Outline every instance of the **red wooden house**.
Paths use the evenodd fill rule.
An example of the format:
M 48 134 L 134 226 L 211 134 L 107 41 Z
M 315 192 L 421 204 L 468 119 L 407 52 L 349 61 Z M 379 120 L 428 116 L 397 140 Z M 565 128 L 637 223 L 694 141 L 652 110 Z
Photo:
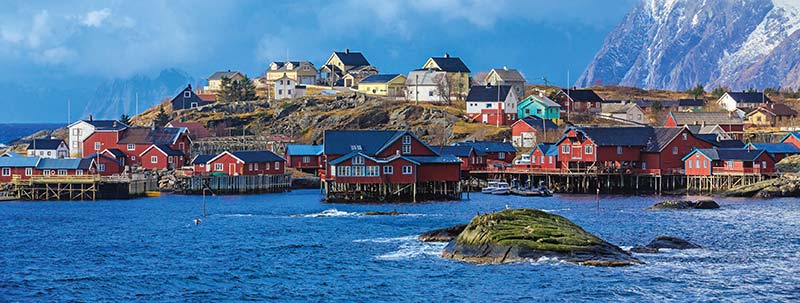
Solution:
M 575 113 L 590 113 L 599 112 L 601 109 L 601 105 L 604 100 L 591 89 L 577 89 L 573 88 L 571 89 L 561 89 L 557 94 L 553 100 L 561 106 L 562 112 Z
M 472 146 L 477 152 L 485 154 L 484 158 L 489 162 L 501 162 L 507 164 L 513 163 L 513 161 L 516 157 L 517 151 L 511 142 L 497 141 L 465 141 L 461 142 L 458 142 L 453 145 L 458 146 Z
M 122 174 L 124 171 L 124 164 L 119 160 L 109 155 L 104 153 L 94 154 L 86 158 L 91 160 L 94 162 L 92 166 L 92 173 L 97 174 L 103 176 L 108 176 Z
M 667 116 L 664 127 L 680 127 L 694 125 L 718 125 L 726 132 L 731 133 L 730 135 L 735 138 L 740 138 L 740 133 L 744 131 L 744 122 L 739 116 L 732 112 L 670 112 Z
M 511 125 L 512 133 L 512 141 L 514 146 L 525 148 L 535 147 L 537 142 L 541 142 L 545 139 L 539 138 L 543 132 L 558 130 L 558 126 L 549 119 L 542 119 L 534 116 L 530 116 L 518 120 Z
M 691 176 L 732 175 L 742 175 L 767 174 L 775 172 L 774 166 L 775 162 L 773 158 L 767 154 L 765 150 L 756 150 L 736 148 L 727 148 L 721 149 L 711 148 L 709 149 L 695 149 L 682 159 L 684 162 L 686 175 Z
M 776 163 L 780 161 L 784 158 L 789 156 L 796 155 L 800 154 L 800 148 L 790 143 L 749 143 L 743 148 L 754 150 L 763 150 L 773 158 Z
M 196 174 L 220 173 L 233 176 L 242 175 L 276 175 L 285 173 L 285 159 L 270 151 L 242 151 L 230 152 L 226 151 L 214 156 L 206 155 L 199 155 L 193 159 L 192 163 Z
M 324 132 L 323 158 L 326 164 L 322 177 L 326 180 L 339 184 L 409 184 L 431 182 L 459 181 L 461 177 L 461 161 L 453 155 L 441 155 L 408 131 L 350 130 L 329 130 Z
M 786 135 L 780 140 L 780 143 L 789 143 L 799 148 L 800 148 L 800 132 L 791 132 Z
M 560 170 L 560 163 L 558 160 L 558 147 L 556 144 L 548 143 L 539 143 L 530 154 L 528 168 L 534 171 L 555 171 Z
M 4 183 L 11 182 L 13 177 L 17 176 L 23 179 L 27 179 L 34 175 L 34 171 L 41 160 L 41 158 L 37 157 L 9 156 L 0 157 L 0 183 Z M 8 155 L 13 155 L 9 153 Z
M 323 146 L 321 145 L 286 144 L 286 148 L 285 159 L 286 157 L 288 167 L 295 168 L 304 171 L 315 172 L 318 170 L 323 168 L 322 163 L 322 156 Z
M 153 144 L 142 152 L 139 156 L 141 168 L 142 167 L 149 170 L 174 169 L 182 167 L 186 164 L 186 154 L 179 150 L 175 150 L 164 144 Z
M 0 157 L 0 183 L 11 182 L 15 177 L 24 180 L 37 176 L 42 177 L 85 176 L 100 174 L 97 170 L 98 162 L 90 158 L 85 159 L 77 158 L 62 158 L 58 159 L 33 157 L 23 157 Z
M 482 170 L 486 169 L 485 153 L 477 150 L 474 147 L 466 145 L 460 146 L 433 146 L 431 147 L 441 155 L 451 155 L 461 160 L 461 171 L 468 172 L 476 170 Z
M 712 144 L 695 136 L 687 127 L 680 128 L 653 128 L 653 133 L 648 142 L 649 143 L 642 153 L 641 166 L 639 172 L 648 173 L 669 175 L 676 174 L 683 174 L 684 166 L 682 158 L 689 153 L 695 148 L 712 148 Z
M 129 127 L 131 128 L 100 130 L 96 131 L 84 140 L 83 145 L 84 156 L 88 156 L 94 153 L 101 153 L 108 149 L 113 155 L 113 157 L 118 158 L 120 152 L 125 154 L 124 164 L 130 166 L 137 165 L 154 169 L 161 169 L 169 167 L 169 162 L 165 162 L 161 164 L 155 165 L 151 162 L 152 158 L 144 159 L 141 158 L 142 154 L 154 145 L 161 145 L 174 151 L 180 151 L 183 155 L 183 160 L 188 159 L 191 147 L 191 141 L 186 128 L 161 128 Z
M 571 127 L 565 130 L 565 134 L 557 143 L 559 151 L 558 158 L 561 163 L 562 168 L 570 170 L 600 169 L 605 170 L 632 170 L 641 168 L 641 152 L 648 144 L 653 132 L 652 127 Z

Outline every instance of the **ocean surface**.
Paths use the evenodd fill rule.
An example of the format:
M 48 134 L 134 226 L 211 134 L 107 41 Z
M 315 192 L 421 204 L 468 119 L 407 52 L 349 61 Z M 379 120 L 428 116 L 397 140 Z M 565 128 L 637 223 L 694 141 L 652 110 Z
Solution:
M 4 144 L 8 145 L 11 142 L 34 133 L 41 130 L 54 130 L 65 126 L 65 124 L 47 123 L 0 123 L 0 144 Z
M 556 196 L 549 198 L 502 197 L 473 194 L 465 201 L 383 205 L 323 204 L 316 190 L 303 190 L 280 194 L 208 197 L 208 215 L 199 226 L 191 222 L 202 213 L 201 197 L 172 195 L 123 201 L 73 202 L 0 202 L 0 302 L 101 301 L 209 301 L 352 302 L 687 302 L 700 301 L 787 302 L 800 300 L 800 204 L 797 199 L 753 200 L 720 198 L 721 210 L 672 211 L 649 211 L 644 208 L 665 197 L 603 196 L 598 210 L 593 196 Z M 476 265 L 439 258 L 443 243 L 418 243 L 414 237 L 425 231 L 467 222 L 476 214 L 502 209 L 506 206 L 537 208 L 565 216 L 594 234 L 622 247 L 645 244 L 658 235 L 673 235 L 704 245 L 704 250 L 669 251 L 659 254 L 636 254 L 647 264 L 620 268 L 585 267 L 552 260 L 496 265 Z M 363 211 L 388 211 L 395 210 L 411 213 L 403 216 L 361 216 Z

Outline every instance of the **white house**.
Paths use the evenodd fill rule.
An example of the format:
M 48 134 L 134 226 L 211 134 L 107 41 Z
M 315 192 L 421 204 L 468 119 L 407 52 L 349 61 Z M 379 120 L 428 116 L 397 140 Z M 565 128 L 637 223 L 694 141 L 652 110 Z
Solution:
M 601 109 L 600 116 L 606 117 L 627 122 L 631 122 L 639 124 L 649 124 L 644 111 L 644 110 L 635 103 L 619 104 L 609 103 L 601 104 Z
M 298 85 L 297 81 L 284 74 L 284 76 L 280 78 L 274 80 L 274 96 L 276 100 L 299 97 L 300 96 L 305 96 L 306 90 L 306 85 Z
M 68 136 L 68 148 L 70 152 L 70 157 L 81 157 L 83 154 L 83 144 L 84 140 L 94 133 L 97 130 L 119 130 L 127 128 L 128 126 L 116 120 L 93 120 L 90 115 L 88 120 L 80 120 L 73 123 L 68 126 L 69 135 Z
M 410 101 L 437 102 L 447 102 L 447 72 L 433 69 L 419 69 L 410 72 L 406 80 L 407 93 L 406 98 Z
M 729 111 L 734 111 L 738 108 L 747 109 L 753 109 L 762 104 L 769 104 L 773 102 L 762 92 L 727 92 L 717 101 L 720 106 Z
M 53 139 L 34 139 L 29 144 L 27 150 L 27 156 L 37 156 L 43 158 L 65 158 L 69 157 L 69 149 L 67 145 L 63 140 Z
M 503 68 L 497 68 L 490 70 L 486 76 L 483 80 L 483 84 L 498 85 L 509 85 L 513 87 L 514 91 L 517 96 L 525 96 L 525 85 L 526 81 L 524 77 L 518 70 L 514 69 L 510 69 L 504 66 Z
M 466 107 L 467 115 L 474 121 L 490 124 L 509 125 L 517 119 L 517 109 L 519 98 L 510 85 L 503 85 L 497 86 L 488 85 L 484 86 L 472 86 L 466 99 Z

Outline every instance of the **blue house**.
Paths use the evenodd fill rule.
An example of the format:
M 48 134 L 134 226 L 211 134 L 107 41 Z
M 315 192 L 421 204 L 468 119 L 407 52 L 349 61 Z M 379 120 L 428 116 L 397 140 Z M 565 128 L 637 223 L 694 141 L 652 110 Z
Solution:
M 556 123 L 560 123 L 560 105 L 552 100 L 544 96 L 531 95 L 518 103 L 518 118 L 521 119 L 532 116 L 550 120 Z

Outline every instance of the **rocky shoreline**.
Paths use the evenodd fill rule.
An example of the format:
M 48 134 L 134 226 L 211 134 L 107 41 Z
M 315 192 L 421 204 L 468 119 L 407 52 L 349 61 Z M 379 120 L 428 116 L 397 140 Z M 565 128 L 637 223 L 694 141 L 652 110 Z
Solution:
M 786 197 L 800 197 L 800 177 L 796 174 L 784 174 L 777 178 L 762 181 L 752 184 L 738 187 L 730 189 L 722 193 L 722 196 L 731 197 L 748 197 L 763 198 Z

